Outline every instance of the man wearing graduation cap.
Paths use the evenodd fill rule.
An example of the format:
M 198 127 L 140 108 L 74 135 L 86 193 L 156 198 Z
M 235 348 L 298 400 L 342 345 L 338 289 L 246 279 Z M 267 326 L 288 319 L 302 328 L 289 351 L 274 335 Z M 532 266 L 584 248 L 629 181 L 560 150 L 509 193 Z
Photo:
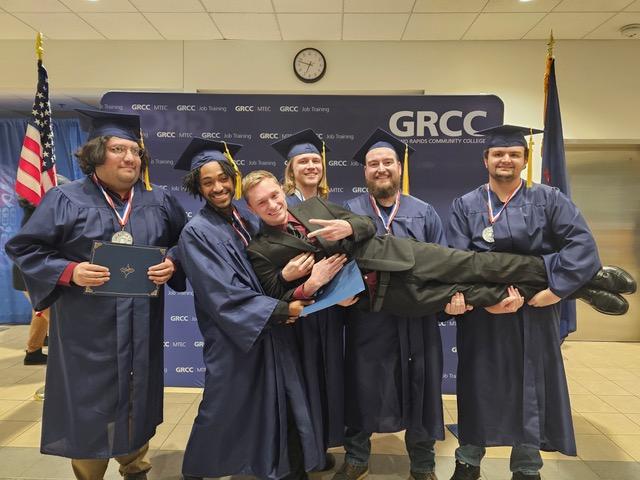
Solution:
M 538 184 L 528 184 L 519 177 L 524 168 L 531 163 L 531 144 L 527 145 L 524 135 L 542 131 L 507 125 L 502 125 L 477 132 L 486 135 L 484 162 L 489 174 L 489 181 L 454 201 L 447 236 L 452 247 L 480 252 L 511 252 L 541 256 L 545 264 L 550 285 L 526 300 L 527 304 L 514 313 L 506 312 L 498 305 L 488 309 L 478 308 L 457 318 L 457 350 L 459 359 L 457 381 L 459 447 L 456 452 L 456 468 L 452 480 L 474 480 L 480 477 L 480 463 L 487 446 L 512 446 L 510 467 L 514 480 L 538 480 L 542 461 L 539 450 L 558 451 L 571 456 L 577 455 L 567 385 L 560 348 L 561 340 L 559 335 L 560 301 L 573 293 L 598 272 L 596 284 L 608 276 L 618 276 L 618 288 L 609 295 L 612 305 L 619 305 L 622 314 L 627 302 L 617 294 L 635 292 L 635 282 L 623 270 L 605 267 L 602 271 L 595 242 L 584 219 L 574 204 L 556 188 Z M 598 293 L 586 291 L 585 300 L 593 302 Z
M 272 146 L 286 161 L 283 183 L 283 187 L 287 197 L 288 204 L 294 205 L 314 196 L 319 196 L 324 199 L 328 198 L 329 191 L 326 167 L 326 152 L 330 151 L 323 140 L 310 128 L 273 143 Z
M 303 371 L 316 432 L 319 436 L 319 440 L 326 448 L 342 445 L 344 432 L 344 416 L 343 343 L 344 309 L 340 307 L 332 307 L 307 316 L 302 321 L 296 322 L 294 327 L 301 351 Z M 327 198 L 329 191 L 327 179 L 326 154 L 330 150 L 313 130 L 306 129 L 276 142 L 271 145 L 286 161 L 283 183 L 287 204 L 293 206 L 313 197 Z M 314 257 L 310 252 L 304 252 L 292 259 L 283 269 L 281 273 L 283 280 L 290 282 L 309 274 L 315 262 Z M 331 469 L 335 463 L 333 455 L 328 454 L 323 470 Z
M 196 138 L 192 140 L 174 168 L 190 171 L 183 181 L 186 191 L 205 200 L 206 204 L 184 229 L 179 242 L 179 257 L 193 289 L 198 324 L 204 339 L 205 387 L 202 401 L 186 448 L 182 470 L 186 479 L 223 476 L 235 474 L 250 475 L 263 479 L 301 480 L 308 478 L 305 472 L 323 466 L 326 452 L 316 438 L 304 384 L 294 330 L 291 326 L 308 301 L 281 301 L 265 295 L 246 256 L 245 249 L 257 228 L 257 220 L 244 208 L 233 203 L 234 194 L 239 192 L 241 177 L 233 158 L 241 146 Z
M 438 321 L 435 315 L 410 318 L 384 313 L 373 313 L 354 308 L 349 310 L 346 329 L 345 394 L 345 462 L 333 480 L 361 479 L 367 471 L 370 452 L 370 432 L 394 432 L 406 430 L 405 441 L 411 464 L 411 478 L 418 480 L 435 479 L 435 439 L 443 439 L 444 435 L 441 397 L 442 351 Z M 355 160 L 363 164 L 366 183 L 369 192 L 346 202 L 346 207 L 357 214 L 367 216 L 374 221 L 377 235 L 392 235 L 445 245 L 446 241 L 440 218 L 432 206 L 410 195 L 408 191 L 408 158 L 415 150 L 382 129 L 377 129 L 354 156 Z
M 162 422 L 163 378 L 163 293 L 156 298 L 97 296 L 84 295 L 84 287 L 103 285 L 111 275 L 106 267 L 89 263 L 93 240 L 168 247 L 173 247 L 186 220 L 185 212 L 175 199 L 162 189 L 152 187 L 148 181 L 149 155 L 143 150 L 139 116 L 88 110 L 78 110 L 91 125 L 88 141 L 75 153 L 85 178 L 51 189 L 20 232 L 6 244 L 6 251 L 22 272 L 35 310 L 42 310 L 50 306 L 52 311 L 49 335 L 49 351 L 41 446 L 42 453 L 70 457 L 76 478 L 91 480 L 102 478 L 111 457 L 120 462 L 120 473 L 127 479 L 144 479 L 151 466 L 144 458 L 157 425 Z M 149 268 L 148 278 L 159 285 L 169 282 L 173 289 L 185 290 L 184 276 L 177 274 L 172 248 L 165 261 Z

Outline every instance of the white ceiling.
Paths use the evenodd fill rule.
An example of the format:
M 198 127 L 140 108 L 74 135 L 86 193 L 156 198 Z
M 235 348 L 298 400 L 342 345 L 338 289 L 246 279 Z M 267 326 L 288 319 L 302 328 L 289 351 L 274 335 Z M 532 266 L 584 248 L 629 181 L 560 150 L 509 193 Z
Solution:
M 557 39 L 623 39 L 618 30 L 624 25 L 640 22 L 640 0 L 533 0 L 526 2 L 514 0 L 108 0 L 0 0 L 0 39 L 33 39 L 36 32 L 41 30 L 48 39 L 63 40 L 103 39 L 114 40 L 210 40 L 223 39 L 261 40 L 490 40 L 547 39 L 552 28 Z

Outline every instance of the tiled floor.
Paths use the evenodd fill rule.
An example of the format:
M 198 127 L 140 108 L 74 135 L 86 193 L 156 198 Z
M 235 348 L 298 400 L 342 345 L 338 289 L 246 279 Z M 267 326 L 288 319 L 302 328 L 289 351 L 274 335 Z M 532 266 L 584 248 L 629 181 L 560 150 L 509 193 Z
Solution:
M 542 453 L 546 461 L 541 476 L 547 480 L 640 480 L 640 343 L 613 343 L 567 342 L 563 349 L 570 390 L 579 456 L 573 459 L 556 453 Z M 27 328 L 23 326 L 0 326 L 0 479 L 73 479 L 68 460 L 40 454 L 38 449 L 41 425 L 40 421 L 42 404 L 33 398 L 34 391 L 44 383 L 44 367 L 23 367 L 22 362 Z M 151 442 L 152 479 L 179 479 L 182 455 L 198 405 L 200 390 L 166 388 L 164 422 Z M 370 479 L 406 479 L 408 475 L 408 462 L 401 433 L 374 436 Z M 482 464 L 482 478 L 486 480 L 508 480 L 510 476 L 508 468 L 509 448 L 491 448 Z M 445 441 L 437 443 L 437 473 L 440 480 L 447 480 L 452 472 L 456 439 L 447 431 Z M 457 417 L 455 396 L 444 396 L 445 422 L 455 422 Z M 119 478 L 116 465 L 112 462 L 105 478 L 114 480 Z M 329 480 L 334 472 L 312 475 L 313 480 Z M 342 462 L 342 450 L 336 449 L 338 460 Z

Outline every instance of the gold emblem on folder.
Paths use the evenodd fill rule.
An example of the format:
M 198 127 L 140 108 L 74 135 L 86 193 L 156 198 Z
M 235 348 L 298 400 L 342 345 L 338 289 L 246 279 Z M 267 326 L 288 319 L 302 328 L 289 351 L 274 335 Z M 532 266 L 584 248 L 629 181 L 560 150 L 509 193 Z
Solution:
M 128 263 L 126 266 L 127 267 L 122 267 L 120 268 L 120 272 L 123 274 L 125 279 L 127 279 L 128 275 L 134 273 L 135 271 L 134 267 L 133 269 Z

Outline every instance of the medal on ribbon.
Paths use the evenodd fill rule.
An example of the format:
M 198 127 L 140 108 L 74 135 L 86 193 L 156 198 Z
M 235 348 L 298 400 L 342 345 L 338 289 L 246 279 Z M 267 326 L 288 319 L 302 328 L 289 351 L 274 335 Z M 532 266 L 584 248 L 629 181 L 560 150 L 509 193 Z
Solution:
M 111 240 L 113 243 L 133 245 L 133 237 L 131 233 L 125 231 L 125 227 L 129 220 L 132 208 L 132 203 L 134 195 L 134 186 L 132 186 L 129 195 L 128 200 L 122 215 L 118 211 L 112 198 L 105 190 L 100 183 L 94 172 L 93 179 L 94 181 L 101 191 L 107 203 L 111 208 L 115 214 L 121 229 L 113 234 Z
M 380 219 L 386 231 L 386 234 L 391 234 L 392 223 L 399 209 L 400 203 L 400 192 L 398 191 L 396 195 L 395 202 L 391 212 L 386 220 L 375 199 L 372 195 L 369 195 L 370 202 L 376 214 Z
M 490 189 L 489 184 L 486 184 L 487 198 L 487 203 L 489 218 L 490 225 L 486 227 L 482 230 L 482 239 L 489 243 L 494 243 L 495 241 L 493 225 L 499 218 L 505 209 L 508 204 L 515 196 L 522 186 L 523 183 L 522 180 L 518 186 L 509 196 L 506 200 L 503 205 L 500 209 L 495 215 L 493 212 L 493 208 L 491 200 Z

